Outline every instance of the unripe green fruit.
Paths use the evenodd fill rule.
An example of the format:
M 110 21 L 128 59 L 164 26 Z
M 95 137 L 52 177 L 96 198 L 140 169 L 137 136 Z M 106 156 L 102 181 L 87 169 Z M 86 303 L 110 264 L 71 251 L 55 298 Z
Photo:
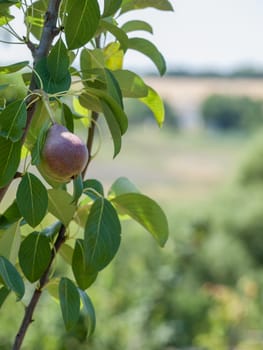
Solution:
M 59 124 L 53 124 L 50 128 L 47 134 L 44 146 L 42 150 L 40 166 L 45 175 L 52 180 L 58 182 L 68 182 L 82 172 L 88 160 L 88 151 L 86 146 L 78 136 L 68 131 L 68 129 Z

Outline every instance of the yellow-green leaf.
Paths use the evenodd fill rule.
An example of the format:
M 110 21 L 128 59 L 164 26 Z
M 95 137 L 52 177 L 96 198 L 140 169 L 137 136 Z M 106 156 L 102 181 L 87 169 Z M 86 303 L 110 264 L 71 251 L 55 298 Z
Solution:
M 139 99 L 139 100 L 147 106 L 152 112 L 157 122 L 160 127 L 163 125 L 165 118 L 165 111 L 163 102 L 161 98 L 155 90 L 148 86 L 148 93 L 146 97 L 143 97 Z

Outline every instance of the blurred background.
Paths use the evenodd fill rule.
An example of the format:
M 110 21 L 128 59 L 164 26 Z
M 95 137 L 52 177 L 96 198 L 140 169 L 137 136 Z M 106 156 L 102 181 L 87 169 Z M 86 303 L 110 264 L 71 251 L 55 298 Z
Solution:
M 263 132 L 263 47 L 261 43 L 263 2 L 259 0 L 173 0 L 175 13 L 167 13 L 149 9 L 138 12 L 138 16 L 152 24 L 155 30 L 153 41 L 166 58 L 168 71 L 165 77 L 159 78 L 149 60 L 134 52 L 128 53 L 125 66 L 142 74 L 146 82 L 162 95 L 166 111 L 166 122 L 161 131 L 155 124 L 151 114 L 141 103 L 127 100 L 125 105 L 130 121 L 130 128 L 124 139 L 122 153 L 112 161 L 111 140 L 106 138 L 101 150 L 90 169 L 89 177 L 96 177 L 108 188 L 117 177 L 126 176 L 144 193 L 158 201 L 168 215 L 171 236 L 163 249 L 158 248 L 150 236 L 139 226 L 128 221 L 123 221 L 123 238 L 119 253 L 111 265 L 104 270 L 89 291 L 97 312 L 97 328 L 93 339 L 86 341 L 81 327 L 66 336 L 61 319 L 59 306 L 45 294 L 36 314 L 36 320 L 29 330 L 24 349 L 53 350 L 83 349 L 100 350 L 263 350 Z M 0 338 L 0 350 L 10 349 L 10 342 L 19 323 L 24 308 L 11 297 L 1 310 L 0 328 L 5 329 Z M 1 64 L 15 62 L 18 48 L 9 45 L 1 55 Z M 24 91 L 10 89 L 8 97 L 10 101 Z M 28 52 L 21 47 L 21 56 L 27 58 Z M 60 269 L 67 269 L 66 262 L 60 261 Z

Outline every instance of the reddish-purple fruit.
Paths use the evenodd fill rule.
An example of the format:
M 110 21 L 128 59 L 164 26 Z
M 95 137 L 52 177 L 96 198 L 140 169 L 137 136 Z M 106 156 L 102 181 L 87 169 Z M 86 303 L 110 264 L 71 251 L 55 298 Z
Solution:
M 42 152 L 40 165 L 43 172 L 52 180 L 58 182 L 68 182 L 81 173 L 87 163 L 89 157 L 87 147 L 78 136 L 68 131 L 68 129 L 59 124 L 53 124 L 48 131 L 45 143 Z

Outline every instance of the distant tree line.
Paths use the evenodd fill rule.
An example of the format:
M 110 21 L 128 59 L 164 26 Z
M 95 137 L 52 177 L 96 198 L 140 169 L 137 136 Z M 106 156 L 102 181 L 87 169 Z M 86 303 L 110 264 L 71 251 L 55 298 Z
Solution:
M 201 113 L 206 127 L 223 131 L 252 131 L 263 125 L 263 101 L 259 100 L 255 100 L 248 97 L 240 96 L 218 95 L 214 94 L 205 99 L 201 107 Z
M 168 71 L 168 76 L 182 77 L 197 78 L 245 78 L 262 79 L 263 77 L 263 68 L 259 68 L 248 67 L 244 68 L 236 69 L 235 70 L 228 72 L 222 72 L 215 70 L 201 70 L 195 71 L 187 69 L 180 69 L 172 70 Z

